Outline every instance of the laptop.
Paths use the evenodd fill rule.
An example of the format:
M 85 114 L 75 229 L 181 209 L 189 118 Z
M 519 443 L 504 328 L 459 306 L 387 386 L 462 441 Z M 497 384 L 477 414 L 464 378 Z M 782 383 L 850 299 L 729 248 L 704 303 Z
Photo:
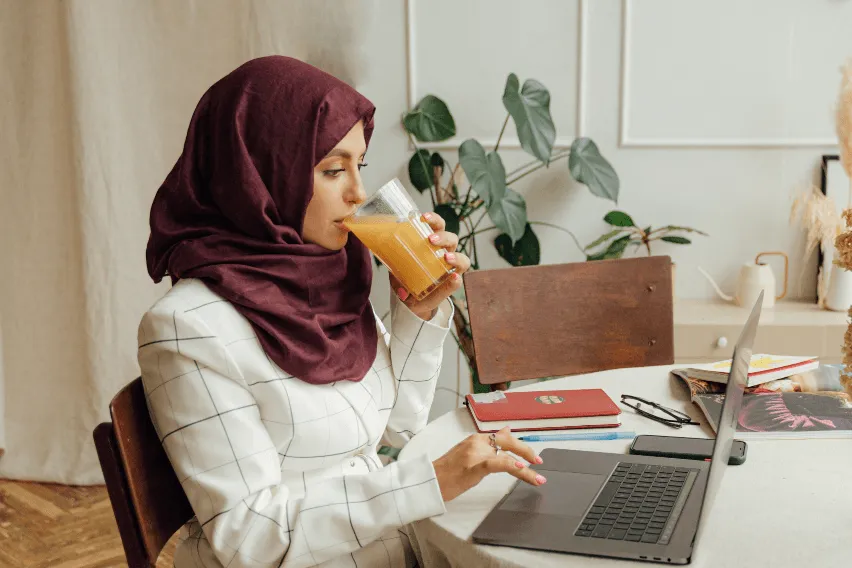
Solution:
M 712 457 L 710 462 L 682 459 L 548 448 L 541 452 L 544 464 L 535 468 L 547 476 L 548 484 L 538 487 L 519 482 L 495 507 L 472 534 L 472 542 L 558 552 L 677 564 L 688 564 L 705 525 L 728 462 L 744 390 L 763 299 L 762 292 L 752 310 L 734 350 Z

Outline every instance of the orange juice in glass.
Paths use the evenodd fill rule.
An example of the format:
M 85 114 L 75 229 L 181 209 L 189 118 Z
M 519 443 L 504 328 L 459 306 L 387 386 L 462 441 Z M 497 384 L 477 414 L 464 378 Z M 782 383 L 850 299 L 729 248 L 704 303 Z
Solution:
M 428 224 L 421 220 L 421 214 L 398 179 L 392 179 L 359 207 L 354 216 L 347 218 L 344 223 L 370 250 L 417 300 L 421 300 L 444 282 L 455 269 L 444 260 L 445 250 L 432 245 L 427 239 L 433 232 Z

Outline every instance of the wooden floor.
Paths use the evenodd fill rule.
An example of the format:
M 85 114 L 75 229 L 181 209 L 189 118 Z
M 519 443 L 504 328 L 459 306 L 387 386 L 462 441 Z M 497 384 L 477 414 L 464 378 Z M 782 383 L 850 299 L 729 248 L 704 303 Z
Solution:
M 83 487 L 0 480 L 0 568 L 97 568 L 127 566 L 115 521 L 105 487 L 101 486 Z M 173 567 L 174 536 L 158 560 L 157 567 Z

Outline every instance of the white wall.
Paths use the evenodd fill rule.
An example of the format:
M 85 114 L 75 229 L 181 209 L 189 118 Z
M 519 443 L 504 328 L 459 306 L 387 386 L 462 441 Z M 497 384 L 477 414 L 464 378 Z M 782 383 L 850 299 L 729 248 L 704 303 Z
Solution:
M 686 247 L 663 244 L 654 253 L 670 254 L 677 264 L 676 294 L 680 298 L 708 298 L 714 292 L 695 268 L 700 265 L 716 277 L 724 289 L 733 289 L 739 265 L 762 251 L 779 249 L 790 254 L 792 296 L 814 297 L 816 258 L 805 261 L 803 233 L 787 224 L 792 197 L 808 183 L 817 182 L 820 154 L 835 153 L 832 111 L 840 79 L 839 64 L 852 53 L 852 2 L 843 0 L 716 0 L 524 0 L 364 0 L 363 7 L 373 16 L 365 47 L 368 59 L 367 79 L 357 86 L 378 106 L 377 125 L 364 178 L 374 188 L 395 175 L 407 182 L 405 167 L 411 152 L 398 120 L 411 101 L 431 92 L 447 100 L 459 126 L 459 141 L 469 137 L 494 141 L 505 113 L 500 100 L 506 75 L 514 71 L 523 80 L 533 76 L 549 87 L 559 143 L 568 144 L 578 134 L 593 137 L 623 181 L 619 205 L 643 225 L 677 224 L 697 227 L 711 234 Z M 527 198 L 530 218 L 569 227 L 585 244 L 604 231 L 601 218 L 613 205 L 596 198 L 572 182 L 563 163 L 540 175 L 527 177 L 519 188 Z M 562 233 L 539 227 L 544 263 L 577 261 L 583 258 Z M 440 386 L 456 389 L 456 348 L 449 340 Z M 456 396 L 440 390 L 431 415 L 441 414 L 454 406 Z M 374 297 L 378 308 L 388 305 L 386 277 L 376 280 Z M 529 159 L 522 151 L 509 149 L 502 153 L 508 169 Z M 503 262 L 493 254 L 489 238 L 481 238 L 480 251 L 487 250 L 485 266 L 499 266 Z M 456 161 L 455 149 L 444 149 L 445 156 Z M 468 392 L 464 376 L 461 391 Z

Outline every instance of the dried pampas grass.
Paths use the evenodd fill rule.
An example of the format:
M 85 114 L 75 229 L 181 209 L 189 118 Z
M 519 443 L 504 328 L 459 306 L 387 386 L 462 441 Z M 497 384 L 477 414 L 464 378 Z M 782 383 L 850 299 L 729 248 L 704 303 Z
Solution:
M 838 98 L 836 113 L 836 130 L 840 147 L 840 160 L 848 176 L 852 181 L 852 57 L 845 62 L 841 69 L 842 76 L 840 92 Z M 851 198 L 847 206 L 852 206 Z M 849 190 L 852 192 L 852 185 Z
M 790 215 L 790 223 L 794 224 L 801 215 L 801 225 L 807 230 L 805 255 L 809 256 L 820 243 L 824 249 L 830 248 L 843 229 L 843 220 L 837 214 L 836 204 L 832 198 L 825 195 L 815 186 L 811 186 L 794 200 Z
M 790 224 L 795 224 L 798 220 L 806 231 L 806 243 L 805 258 L 809 257 L 819 244 L 824 251 L 829 251 L 835 244 L 835 240 L 840 236 L 844 226 L 842 218 L 837 214 L 836 205 L 832 198 L 825 195 L 815 186 L 811 186 L 794 200 L 790 214 Z M 819 270 L 817 292 L 819 306 L 823 306 L 828 286 L 827 278 L 820 265 Z M 808 264 L 802 263 L 802 274 Z

